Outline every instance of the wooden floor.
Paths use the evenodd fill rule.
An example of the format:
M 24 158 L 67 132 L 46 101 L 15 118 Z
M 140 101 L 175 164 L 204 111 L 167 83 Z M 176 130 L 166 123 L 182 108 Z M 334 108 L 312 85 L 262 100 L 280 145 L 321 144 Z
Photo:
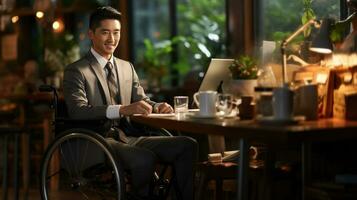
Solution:
M 40 193 L 38 188 L 32 188 L 34 189 L 30 189 L 26 195 L 22 189 L 20 192 L 19 200 L 40 200 L 41 198 Z M 79 200 L 82 198 L 77 198 L 79 193 L 76 193 L 77 195 L 75 195 L 68 193 L 61 192 L 61 193 L 55 195 L 55 198 L 50 198 L 55 200 L 57 199 L 60 200 Z M 14 190 L 10 188 L 8 191 L 8 200 L 14 200 Z M 4 191 L 0 190 L 0 199 L 2 198 L 3 192 Z M 92 199 L 94 198 L 89 198 Z
M 25 192 L 21 187 L 19 199 L 20 200 L 41 200 L 40 191 L 40 190 L 37 185 L 32 185 L 32 187 L 28 192 L 26 195 Z M 228 200 L 235 199 L 235 195 L 234 191 L 236 186 L 234 181 L 224 181 L 223 184 L 224 192 L 224 196 L 220 199 L 223 200 Z M 62 191 L 58 194 L 55 194 L 55 198 L 53 198 L 54 200 L 58 199 L 59 200 L 79 200 L 83 198 L 81 197 L 78 198 L 78 192 L 77 195 L 72 195 L 74 194 L 69 192 L 67 193 Z M 214 181 L 209 181 L 205 200 L 214 200 L 215 194 L 215 188 L 216 186 Z M 9 188 L 8 191 L 8 200 L 14 200 L 14 192 L 13 188 Z M 0 186 L 0 199 L 2 199 L 3 192 Z M 92 199 L 94 198 L 90 198 L 88 199 Z
M 26 193 L 21 189 L 20 191 L 19 198 L 21 200 L 39 200 L 41 199 L 39 191 L 39 189 L 37 189 L 33 188 L 35 189 L 30 189 L 28 192 L 28 194 L 24 194 Z M 11 188 L 9 188 L 8 193 L 8 200 L 13 200 L 14 198 L 14 190 Z M 0 188 L 0 196 L 2 199 L 3 192 Z
M 20 192 L 20 196 L 19 200 L 41 200 L 40 191 L 39 193 L 39 188 L 33 188 L 29 190 L 27 194 L 21 189 Z M 211 182 L 210 182 L 208 186 L 209 190 L 208 191 L 207 198 L 209 198 L 205 200 L 214 200 L 215 193 L 214 192 L 215 184 Z M 77 198 L 74 199 L 72 195 L 70 194 L 66 194 L 62 192 L 62 193 L 57 196 L 56 194 L 56 199 L 63 200 L 73 200 L 71 199 L 77 200 L 81 200 Z M 225 198 L 222 198 L 222 200 L 226 200 L 235 199 L 235 197 L 234 193 L 230 192 L 226 193 L 225 194 Z M 8 200 L 14 200 L 14 190 L 11 188 L 9 188 L 8 193 Z M 230 186 L 225 188 L 229 190 L 234 190 L 232 187 L 231 183 L 227 184 Z M 2 198 L 3 192 L 0 187 L 0 199 Z

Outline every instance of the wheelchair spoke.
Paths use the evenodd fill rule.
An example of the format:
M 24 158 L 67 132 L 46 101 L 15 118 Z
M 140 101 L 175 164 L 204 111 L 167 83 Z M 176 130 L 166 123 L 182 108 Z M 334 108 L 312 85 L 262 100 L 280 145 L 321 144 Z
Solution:
M 76 164 L 76 160 L 74 155 L 73 155 L 74 153 L 72 149 L 72 145 L 70 144 L 68 140 L 66 141 L 68 146 L 69 152 L 73 165 L 73 169 L 75 174 L 77 175 L 81 174 L 79 173 L 79 169 L 77 169 Z
M 75 147 L 74 145 L 75 151 L 73 153 L 75 157 L 75 162 L 76 160 L 75 165 L 76 170 L 77 168 L 77 175 L 80 176 L 81 174 L 81 168 L 78 168 L 80 167 L 76 164 L 79 163 L 79 157 L 80 159 L 79 154 L 80 150 L 79 145 L 79 139 L 76 139 L 75 142 Z
M 66 158 L 65 154 L 63 153 L 62 144 L 59 145 L 60 147 L 59 146 L 61 154 L 61 159 L 65 160 L 64 161 L 65 166 L 68 170 L 68 172 L 72 178 L 74 177 L 71 170 L 70 169 L 70 165 Z
M 84 163 L 86 159 L 85 160 L 88 151 L 89 141 L 86 141 L 86 145 L 83 157 L 82 158 L 82 162 L 80 166 L 80 170 L 81 169 L 83 169 Z M 80 175 L 82 176 L 82 170 L 81 171 Z
M 111 153 L 106 146 L 105 140 L 91 136 L 85 135 L 81 133 L 74 132 L 74 133 L 62 136 L 56 142 L 52 144 L 43 164 L 45 172 L 41 172 L 41 194 L 47 194 L 42 199 L 47 200 L 74 199 L 77 200 L 123 200 L 123 193 L 125 186 L 121 174 L 122 170 L 120 169 Z
M 89 200 L 88 196 L 83 192 L 80 190 L 79 191 L 85 199 Z

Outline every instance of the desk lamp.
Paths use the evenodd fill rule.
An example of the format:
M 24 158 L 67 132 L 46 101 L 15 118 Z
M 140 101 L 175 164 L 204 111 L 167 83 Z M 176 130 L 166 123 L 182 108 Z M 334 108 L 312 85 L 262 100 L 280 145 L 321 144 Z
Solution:
M 320 27 L 320 30 L 312 42 L 312 44 L 309 50 L 312 51 L 319 53 L 326 54 L 332 53 L 332 48 L 333 50 L 332 44 L 329 38 L 330 30 L 331 25 L 332 27 L 333 21 L 334 20 L 328 19 L 324 19 Z M 300 27 L 293 33 L 288 37 L 282 41 L 281 45 L 282 63 L 282 73 L 283 87 L 287 82 L 286 75 L 287 57 L 286 52 L 286 48 L 289 42 L 308 27 L 313 24 L 316 28 L 320 25 L 320 21 L 313 19 L 312 19 Z

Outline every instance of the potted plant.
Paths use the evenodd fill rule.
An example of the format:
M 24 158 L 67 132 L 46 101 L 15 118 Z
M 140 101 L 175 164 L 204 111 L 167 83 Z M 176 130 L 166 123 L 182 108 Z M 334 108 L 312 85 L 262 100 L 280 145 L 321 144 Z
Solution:
M 68 64 L 72 63 L 80 58 L 80 49 L 78 43 L 74 37 L 71 33 L 64 33 L 62 34 L 53 34 L 47 36 L 46 41 L 47 46 L 45 47 L 44 56 L 44 61 L 45 67 L 43 71 L 43 75 L 44 75 L 46 79 L 46 83 L 53 85 L 58 88 L 61 87 L 64 69 Z
M 169 57 L 170 53 L 172 50 L 172 42 L 169 40 L 164 40 L 160 42 L 154 44 L 151 40 L 147 39 L 144 40 L 145 50 L 143 60 L 140 64 L 142 66 L 149 83 L 149 87 L 153 88 L 151 89 L 156 89 L 161 87 L 162 79 L 164 77 L 168 74 L 168 69 Z
M 257 79 L 257 71 L 258 73 L 257 63 L 255 59 L 249 56 L 243 55 L 235 59 L 229 67 L 233 79 L 245 80 L 248 79 Z
M 231 93 L 237 96 L 253 96 L 254 94 L 254 88 L 257 84 L 258 69 L 257 62 L 253 57 L 245 55 L 241 55 L 233 61 L 229 67 L 231 74 L 232 79 L 227 88 L 224 92 Z M 225 86 L 223 86 L 223 90 L 225 90 Z

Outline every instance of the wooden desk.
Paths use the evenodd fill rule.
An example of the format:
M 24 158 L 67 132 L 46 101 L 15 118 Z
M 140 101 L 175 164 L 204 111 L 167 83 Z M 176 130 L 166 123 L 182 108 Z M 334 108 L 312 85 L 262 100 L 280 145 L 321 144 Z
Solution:
M 291 142 L 295 142 L 302 144 L 303 161 L 302 172 L 303 170 L 302 189 L 302 199 L 305 198 L 304 190 L 306 175 L 306 157 L 307 152 L 305 143 L 312 141 L 319 141 L 345 139 L 357 139 L 357 121 L 347 121 L 339 119 L 322 119 L 315 121 L 310 121 L 300 122 L 294 125 L 278 125 L 274 124 L 266 125 L 260 124 L 252 120 L 241 121 L 237 119 L 196 119 L 188 117 L 156 117 L 132 116 L 131 119 L 136 122 L 159 128 L 164 128 L 170 130 L 182 131 L 200 134 L 211 134 L 222 135 L 239 139 L 240 143 L 240 152 L 238 172 L 237 199 L 244 200 L 248 200 L 247 187 L 247 180 L 249 160 L 248 154 L 249 142 L 278 143 L 284 144 Z

